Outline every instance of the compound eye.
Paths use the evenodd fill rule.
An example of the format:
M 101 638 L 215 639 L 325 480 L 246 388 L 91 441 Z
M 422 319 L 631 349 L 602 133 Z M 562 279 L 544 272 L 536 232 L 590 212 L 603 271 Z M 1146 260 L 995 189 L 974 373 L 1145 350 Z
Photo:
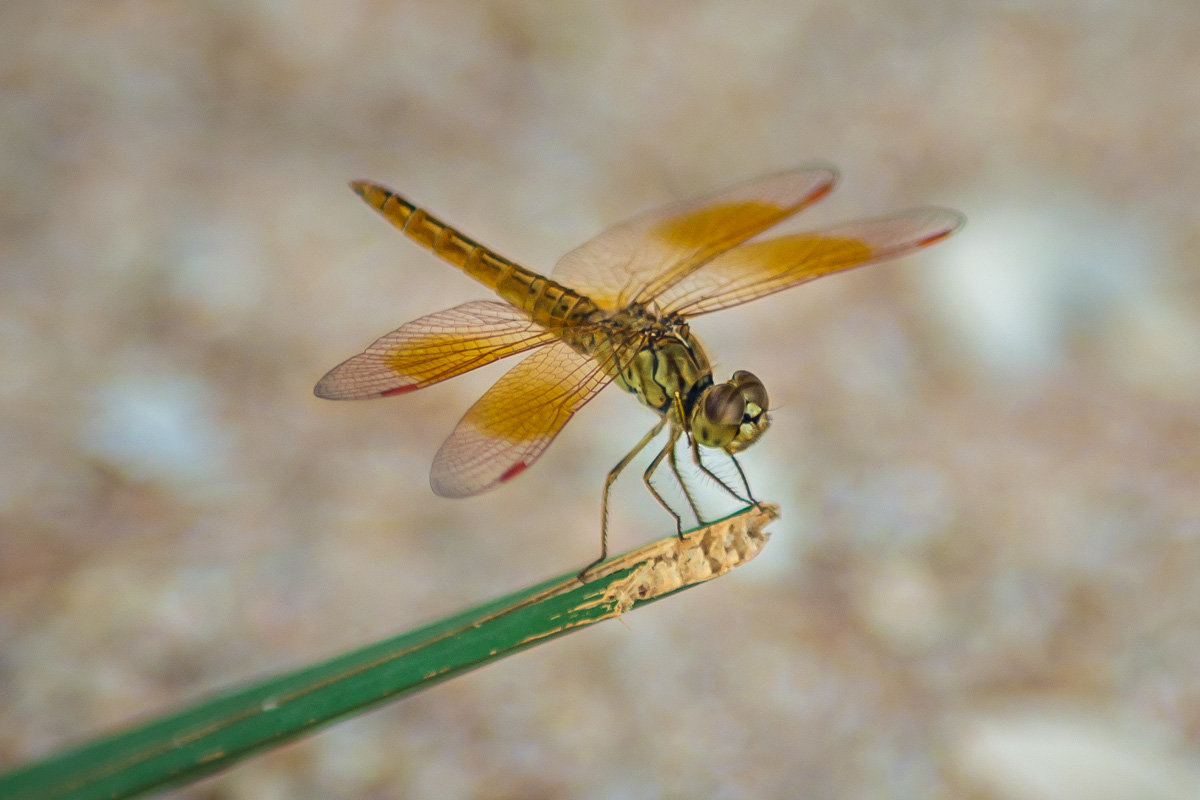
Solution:
M 706 420 L 714 425 L 731 425 L 735 426 L 741 423 L 746 407 L 746 402 L 742 392 L 736 387 L 730 383 L 723 383 L 710 388 L 704 398 L 703 412 Z
M 754 405 L 764 412 L 769 410 L 769 398 L 764 385 L 755 375 L 747 371 L 739 370 L 734 373 L 730 382 L 738 388 L 746 401 L 747 405 Z

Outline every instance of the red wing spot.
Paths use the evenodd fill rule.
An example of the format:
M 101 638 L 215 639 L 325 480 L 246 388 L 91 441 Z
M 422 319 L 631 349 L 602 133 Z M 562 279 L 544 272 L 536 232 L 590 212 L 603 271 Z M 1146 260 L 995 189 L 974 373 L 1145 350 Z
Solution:
M 806 204 L 814 203 L 828 195 L 834 189 L 834 184 L 831 182 L 822 185 L 818 187 L 805 198 L 802 202 Z
M 505 471 L 500 478 L 500 482 L 507 482 L 528 468 L 528 464 L 524 462 L 518 462 Z
M 381 392 L 380 397 L 388 397 L 408 393 L 414 391 L 420 387 L 416 384 L 411 384 L 389 389 Z
M 956 228 L 939 232 L 926 237 L 918 242 L 918 246 L 923 247 L 936 243 L 945 239 L 955 232 Z

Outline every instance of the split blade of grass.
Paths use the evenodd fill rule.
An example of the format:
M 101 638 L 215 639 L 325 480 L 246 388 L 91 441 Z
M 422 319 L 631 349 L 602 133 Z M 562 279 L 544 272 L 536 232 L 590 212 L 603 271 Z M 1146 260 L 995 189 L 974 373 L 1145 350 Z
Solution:
M 52 798 L 120 798 L 187 783 L 345 717 L 359 713 L 568 632 L 618 616 L 638 606 L 711 579 L 754 557 L 769 538 L 763 527 L 778 515 L 774 506 L 751 507 L 721 521 L 686 533 L 682 538 L 672 536 L 596 565 L 583 584 L 572 574 L 539 584 L 429 625 L 337 657 L 201 701 L 191 707 L 48 758 L 0 776 L 0 797 L 45 800 Z

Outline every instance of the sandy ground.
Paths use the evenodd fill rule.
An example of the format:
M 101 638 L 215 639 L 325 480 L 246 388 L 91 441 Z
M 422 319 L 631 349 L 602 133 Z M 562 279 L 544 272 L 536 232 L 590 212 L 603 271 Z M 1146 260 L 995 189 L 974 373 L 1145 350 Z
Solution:
M 433 496 L 426 477 L 436 446 L 499 368 L 391 401 L 335 405 L 310 394 L 322 372 L 403 321 L 486 294 L 381 223 L 344 185 L 359 176 L 387 182 L 502 253 L 547 272 L 560 254 L 634 212 L 817 158 L 843 168 L 841 189 L 800 221 L 814 225 L 928 203 L 960 208 L 971 222 L 955 239 L 907 260 L 831 279 L 695 322 L 721 372 L 747 367 L 765 379 L 777 407 L 771 432 L 743 460 L 757 491 L 784 508 L 770 547 L 756 562 L 706 586 L 439 686 L 177 792 L 185 798 L 557 797 L 1070 798 L 1200 797 L 1200 271 L 1200 7 L 1192 0 L 1145 3 L 731 3 L 9 2 L 0 9 L 0 765 L 12 765 L 249 679 L 363 644 L 583 564 L 595 554 L 601 477 L 655 420 L 616 389 L 586 407 L 536 467 L 504 489 L 466 502 Z M 670 531 L 670 523 L 632 476 L 616 487 L 613 546 L 625 550 Z

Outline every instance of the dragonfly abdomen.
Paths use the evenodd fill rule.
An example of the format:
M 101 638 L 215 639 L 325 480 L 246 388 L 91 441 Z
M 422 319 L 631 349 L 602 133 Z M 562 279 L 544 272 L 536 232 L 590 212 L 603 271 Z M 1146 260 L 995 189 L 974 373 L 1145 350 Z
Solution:
M 597 308 L 589 299 L 545 277 L 506 258 L 466 236 L 456 229 L 382 185 L 367 181 L 356 181 L 350 185 L 365 201 L 412 240 L 494 291 L 497 295 L 528 314 L 535 322 L 553 328 L 590 316 Z

